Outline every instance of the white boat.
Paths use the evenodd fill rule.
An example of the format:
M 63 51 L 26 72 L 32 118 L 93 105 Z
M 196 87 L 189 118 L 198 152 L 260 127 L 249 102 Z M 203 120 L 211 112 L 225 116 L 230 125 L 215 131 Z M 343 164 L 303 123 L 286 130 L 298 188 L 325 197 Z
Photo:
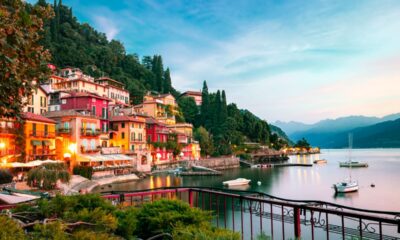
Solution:
M 238 178 L 234 180 L 225 181 L 224 180 L 223 185 L 232 186 L 246 185 L 250 183 L 251 180 L 243 178 Z
M 345 180 L 345 181 L 337 183 L 334 186 L 336 192 L 339 193 L 345 193 L 358 191 L 359 188 L 358 183 L 357 181 Z
M 352 161 L 348 161 L 346 162 L 340 162 L 340 167 L 368 167 L 368 164 L 363 162 Z
M 352 134 L 349 134 L 349 161 L 346 163 L 349 163 L 350 170 L 349 171 L 349 179 L 347 179 L 341 182 L 334 184 L 334 188 L 336 193 L 345 193 L 358 191 L 359 188 L 358 183 L 357 181 L 352 180 L 351 173 L 351 169 L 353 166 L 351 159 L 352 140 Z M 342 163 L 340 163 L 340 166 L 342 166 Z

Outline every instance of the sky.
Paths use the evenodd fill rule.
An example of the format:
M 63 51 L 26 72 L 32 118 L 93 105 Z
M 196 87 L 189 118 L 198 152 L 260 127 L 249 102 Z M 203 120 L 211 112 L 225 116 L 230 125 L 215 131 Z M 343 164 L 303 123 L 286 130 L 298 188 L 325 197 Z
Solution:
M 260 117 L 270 122 L 278 120 L 312 123 L 322 119 L 353 115 L 382 116 L 400 111 L 400 0 L 339 0 L 335 1 L 323 0 L 297 0 L 289 1 L 273 0 L 217 0 L 213 1 L 195 0 L 170 0 L 166 1 L 146 0 L 122 0 L 118 1 L 100 0 L 63 0 L 64 4 L 72 7 L 74 13 L 81 22 L 87 22 L 101 32 L 105 32 L 108 38 L 120 40 L 125 46 L 128 53 L 136 53 L 140 56 L 159 54 L 163 56 L 164 65 L 170 68 L 174 87 L 181 91 L 202 89 L 202 81 L 206 80 L 210 91 L 226 89 L 228 102 L 235 102 L 239 107 L 248 109 Z

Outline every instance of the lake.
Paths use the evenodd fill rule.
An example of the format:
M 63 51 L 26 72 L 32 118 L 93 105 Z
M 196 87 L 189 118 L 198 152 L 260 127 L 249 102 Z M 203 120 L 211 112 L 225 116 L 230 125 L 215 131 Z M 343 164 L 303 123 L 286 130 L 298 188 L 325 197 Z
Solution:
M 303 200 L 321 200 L 359 208 L 393 211 L 400 211 L 400 149 L 352 149 L 352 157 L 353 161 L 364 161 L 369 164 L 369 168 L 352 168 L 351 173 L 353 179 L 358 180 L 360 188 L 358 192 L 335 196 L 332 185 L 337 182 L 349 177 L 350 169 L 339 167 L 339 161 L 347 161 L 349 154 L 347 149 L 322 149 L 321 154 L 297 156 L 291 156 L 289 162 L 296 163 L 311 163 L 316 159 L 324 159 L 329 160 L 327 164 L 314 165 L 310 167 L 286 167 L 266 169 L 255 169 L 245 168 L 226 170 L 222 176 L 187 176 L 183 177 L 171 175 L 153 176 L 134 182 L 115 184 L 96 189 L 100 191 L 123 190 L 134 190 L 173 186 L 193 186 L 222 187 L 222 181 L 234 179 L 240 177 L 249 178 L 253 182 L 245 189 L 258 191 L 285 198 Z M 257 185 L 257 181 L 261 181 L 261 185 Z M 374 189 L 369 185 L 375 184 Z

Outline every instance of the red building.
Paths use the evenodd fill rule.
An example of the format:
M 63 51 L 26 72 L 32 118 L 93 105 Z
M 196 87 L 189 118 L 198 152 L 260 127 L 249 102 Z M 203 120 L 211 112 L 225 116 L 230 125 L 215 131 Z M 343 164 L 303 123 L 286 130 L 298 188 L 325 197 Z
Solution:
M 158 121 L 153 118 L 146 118 L 146 132 L 148 147 L 148 149 L 151 153 L 154 164 L 158 164 L 167 162 L 173 158 L 173 154 L 166 149 L 165 145 L 168 140 L 168 136 L 170 132 L 166 125 Z
M 68 96 L 61 97 L 61 110 L 89 111 L 91 115 L 99 118 L 100 120 L 101 131 L 105 134 L 108 130 L 109 124 L 108 110 L 110 99 L 108 98 L 89 93 L 77 92 L 73 92 Z

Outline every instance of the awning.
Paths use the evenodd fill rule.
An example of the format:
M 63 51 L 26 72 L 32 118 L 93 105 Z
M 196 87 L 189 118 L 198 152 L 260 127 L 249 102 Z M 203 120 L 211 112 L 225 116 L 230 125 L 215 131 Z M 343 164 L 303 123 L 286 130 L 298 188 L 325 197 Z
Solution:
M 31 140 L 31 144 L 35 146 L 41 146 L 42 145 L 42 141 L 36 140 Z
M 52 141 L 47 140 L 43 140 L 43 145 L 48 146 L 52 145 L 51 142 Z
M 131 161 L 135 159 L 133 158 L 123 154 L 116 154 L 100 155 L 102 154 L 93 155 L 81 154 L 83 155 L 79 155 L 78 161 L 81 162 L 98 162 L 117 161 Z

